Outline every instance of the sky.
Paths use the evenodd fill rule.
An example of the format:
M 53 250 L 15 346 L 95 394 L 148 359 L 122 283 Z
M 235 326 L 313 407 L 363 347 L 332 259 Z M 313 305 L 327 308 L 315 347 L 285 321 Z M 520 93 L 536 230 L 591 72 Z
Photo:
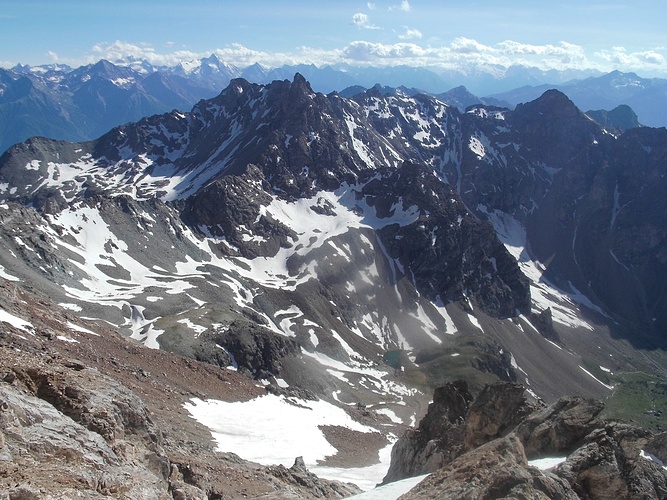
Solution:
M 75 67 L 107 59 L 113 62 L 129 56 L 145 59 L 156 65 L 170 65 L 215 54 L 224 61 L 242 68 L 257 62 L 268 68 L 291 64 L 411 65 L 440 69 L 474 68 L 479 66 L 523 64 L 545 70 L 585 69 L 633 71 L 643 76 L 667 76 L 667 4 L 662 0 L 441 0 L 376 0 L 371 2 L 350 0 L 249 0 L 241 1 L 217 0 L 1 0 L 0 5 L 0 67 L 11 67 L 18 63 L 33 65 L 63 63 Z

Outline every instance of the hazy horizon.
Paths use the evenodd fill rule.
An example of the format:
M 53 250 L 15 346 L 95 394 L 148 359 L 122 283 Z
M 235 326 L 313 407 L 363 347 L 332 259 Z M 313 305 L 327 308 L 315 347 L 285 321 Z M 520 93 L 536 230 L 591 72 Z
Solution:
M 656 0 L 644 0 L 631 4 L 621 1 L 601 1 L 585 5 L 571 0 L 550 4 L 517 0 L 500 4 L 490 0 L 470 2 L 464 6 L 452 1 L 434 2 L 417 0 L 314 2 L 256 0 L 242 3 L 226 3 L 204 0 L 188 6 L 174 0 L 155 2 L 120 0 L 113 3 L 66 0 L 59 2 L 7 0 L 0 9 L 0 66 L 9 68 L 19 64 L 38 65 L 60 63 L 75 67 L 106 59 L 113 62 L 129 58 L 144 59 L 157 66 L 170 66 L 215 54 L 223 61 L 242 68 L 257 63 L 269 68 L 298 64 L 370 66 L 378 67 L 403 65 L 440 70 L 469 70 L 482 67 L 522 65 L 543 70 L 583 70 L 636 72 L 646 76 L 667 76 L 667 39 L 659 12 L 665 8 Z

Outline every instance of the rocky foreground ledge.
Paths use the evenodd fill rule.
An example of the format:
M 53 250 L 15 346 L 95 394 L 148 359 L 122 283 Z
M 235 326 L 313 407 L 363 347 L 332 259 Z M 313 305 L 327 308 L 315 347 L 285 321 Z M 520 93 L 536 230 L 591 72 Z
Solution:
M 625 423 L 607 421 L 599 417 L 604 404 L 597 400 L 566 397 L 549 406 L 527 401 L 522 385 L 504 382 L 488 385 L 474 399 L 464 381 L 456 381 L 436 390 L 427 414 L 416 429 L 408 431 L 393 447 L 391 465 L 384 484 L 408 477 L 431 473 L 426 479 L 400 498 L 405 500 L 438 498 L 623 499 L 667 499 L 667 471 L 663 465 L 667 458 L 667 433 L 656 434 Z
M 110 328 L 84 321 L 53 305 L 44 297 L 0 280 L 0 462 L 0 500 L 87 499 L 176 499 L 181 500 L 254 498 L 273 499 L 345 498 L 360 491 L 357 486 L 318 478 L 297 461 L 293 467 L 264 466 L 244 460 L 233 454 L 216 452 L 209 430 L 191 418 L 182 405 L 194 397 L 244 402 L 267 392 L 248 377 L 201 362 L 131 343 Z M 18 319 L 19 314 L 31 322 Z
M 54 306 L 37 292 L 29 292 L 6 282 L 0 284 L 0 303 L 5 319 L 0 322 L 0 499 L 123 498 L 188 499 L 241 498 L 344 498 L 360 492 L 354 485 L 320 479 L 297 462 L 291 469 L 281 466 L 266 467 L 243 460 L 234 454 L 215 451 L 209 430 L 190 418 L 183 405 L 194 397 L 246 402 L 266 391 L 244 375 L 169 353 L 132 344 L 109 328 L 84 321 Z M 411 429 L 396 443 L 385 483 L 429 473 L 428 477 L 402 498 L 536 498 L 635 499 L 667 498 L 667 433 L 655 434 L 631 425 L 601 419 L 602 402 L 571 397 L 563 398 L 550 406 L 529 401 L 521 385 L 510 383 L 490 384 L 474 397 L 465 382 L 457 381 L 436 389 L 428 412 L 416 429 Z M 30 319 L 30 328 L 18 315 Z M 554 467 L 545 470 L 546 458 Z

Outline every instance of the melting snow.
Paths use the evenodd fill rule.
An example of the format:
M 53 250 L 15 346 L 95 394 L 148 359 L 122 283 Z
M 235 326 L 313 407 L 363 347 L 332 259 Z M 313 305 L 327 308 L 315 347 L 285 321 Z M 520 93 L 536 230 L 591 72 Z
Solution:
M 564 457 L 548 457 L 537 459 L 529 460 L 527 465 L 535 467 L 541 470 L 548 470 L 564 462 L 567 458 L 566 456 Z
M 100 335 L 86 328 L 80 326 L 68 321 L 67 323 L 67 327 L 72 330 L 82 333 L 90 334 L 91 335 L 98 336 Z
M 389 395 L 393 395 L 399 398 L 417 394 L 416 389 L 409 388 L 402 384 L 391 380 L 385 380 L 390 374 L 386 371 L 380 370 L 370 366 L 363 366 L 361 363 L 352 361 L 348 364 L 335 360 L 319 352 L 311 353 L 302 349 L 302 355 L 312 358 L 324 366 L 330 374 L 345 382 L 350 383 L 345 376 L 346 373 L 352 373 L 360 375 L 364 378 L 370 390 L 376 394 L 385 396 Z
M 203 401 L 196 398 L 183 405 L 196 420 L 210 429 L 220 451 L 236 453 L 243 458 L 265 465 L 282 464 L 287 467 L 291 466 L 297 456 L 303 456 L 306 465 L 311 468 L 328 456 L 336 454 L 337 450 L 326 439 L 318 426 L 329 425 L 340 426 L 364 433 L 376 432 L 372 428 L 358 423 L 340 408 L 324 401 L 310 401 L 268 394 L 246 402 L 226 402 L 214 400 Z
M 9 324 L 16 328 L 27 332 L 32 334 L 31 330 L 34 328 L 32 324 L 16 316 L 15 316 L 0 308 L 0 322 L 4 322 Z
M 409 491 L 422 481 L 425 478 L 429 475 L 421 475 L 397 481 L 378 487 L 357 495 L 347 498 L 350 500 L 395 500 L 405 493 Z
M 579 368 L 592 378 L 602 385 L 608 389 L 612 390 L 614 387 L 614 386 L 606 384 L 597 378 L 591 373 L 581 366 L 579 366 Z
M 381 408 L 377 409 L 374 409 L 375 412 L 386 416 L 393 422 L 398 424 L 402 424 L 403 422 L 396 414 L 396 413 L 391 410 L 387 408 Z
M 436 309 L 445 321 L 446 327 L 446 332 L 449 334 L 455 334 L 458 330 L 456 326 L 448 313 L 444 304 L 440 296 L 438 296 L 434 304 L 433 304 Z
M 0 277 L 8 281 L 21 281 L 16 277 L 6 272 L 5 268 L 1 265 L 0 266 Z
M 468 318 L 473 325 L 477 328 L 483 333 L 484 331 L 481 325 L 476 317 L 470 314 L 468 314 Z
M 661 460 L 653 454 L 649 453 L 642 449 L 640 452 L 640 457 L 646 460 L 652 461 L 664 469 L 667 470 L 667 466 L 665 466 L 665 465 L 662 460 Z
M 66 336 L 60 335 L 59 334 L 56 338 L 62 341 L 64 341 L 70 343 L 79 343 L 79 341 L 75 339 Z
M 381 450 L 379 454 L 380 462 L 376 464 L 365 467 L 355 468 L 339 468 L 319 466 L 311 468 L 312 472 L 323 478 L 336 480 L 356 484 L 363 490 L 370 490 L 382 481 L 389 467 L 391 456 L 391 450 L 394 444 L 393 440 L 390 444 Z
M 207 330 L 207 326 L 198 325 L 193 322 L 188 318 L 184 318 L 179 320 L 178 319 L 177 323 L 183 324 L 187 326 L 187 327 L 195 332 L 195 337 L 198 337 L 199 335 Z

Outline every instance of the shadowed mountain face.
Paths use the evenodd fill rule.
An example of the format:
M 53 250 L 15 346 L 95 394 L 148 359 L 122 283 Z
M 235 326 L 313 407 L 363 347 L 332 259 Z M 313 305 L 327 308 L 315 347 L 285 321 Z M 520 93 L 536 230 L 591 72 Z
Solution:
M 428 95 L 385 95 L 375 88 L 349 99 L 316 93 L 298 73 L 294 79 L 259 86 L 237 78 L 218 97 L 198 103 L 191 112 L 156 115 L 112 130 L 93 142 L 70 143 L 34 138 L 12 148 L 0 159 L 1 270 L 48 292 L 58 304 L 118 326 L 135 340 L 224 366 L 235 364 L 257 378 L 282 375 L 319 394 L 335 392 L 344 401 L 378 402 L 368 383 L 386 384 L 388 375 L 367 371 L 397 354 L 391 364 L 417 372 L 414 380 L 437 385 L 450 370 L 509 380 L 533 378 L 538 395 L 550 401 L 570 388 L 587 395 L 599 395 L 608 389 L 582 371 L 574 358 L 553 365 L 553 349 L 538 332 L 562 343 L 570 338 L 595 358 L 594 339 L 584 346 L 578 331 L 610 331 L 638 344 L 660 345 L 666 327 L 664 245 L 667 210 L 661 209 L 667 138 L 664 131 L 641 127 L 613 137 L 555 90 L 513 110 L 477 105 L 464 113 Z M 408 388 L 389 390 L 400 403 Z M 348 385 L 336 377 L 346 365 Z
M 639 123 L 638 118 L 634 111 L 628 105 L 620 105 L 610 111 L 602 110 L 590 110 L 585 113 L 590 117 L 593 118 L 596 122 L 612 131 L 616 135 L 633 128 L 638 128 L 644 125 Z

